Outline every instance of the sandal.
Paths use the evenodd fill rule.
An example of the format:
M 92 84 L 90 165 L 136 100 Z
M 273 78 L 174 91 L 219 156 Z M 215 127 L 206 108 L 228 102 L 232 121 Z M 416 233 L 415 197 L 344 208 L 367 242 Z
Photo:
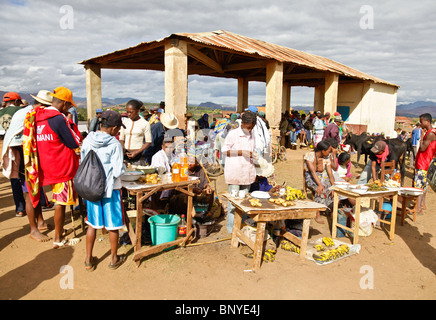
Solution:
M 25 217 L 27 215 L 26 212 L 17 212 L 15 216 L 18 217 Z
M 91 272 L 95 270 L 96 266 L 96 264 L 94 263 L 96 259 L 96 257 L 91 257 L 90 263 L 86 263 L 86 260 L 85 263 L 85 269 L 86 271 Z
M 53 242 L 53 248 L 55 249 L 64 248 L 76 245 L 78 243 L 81 241 L 79 238 L 73 238 L 71 239 L 65 239 L 60 242 Z
M 124 255 L 119 255 L 121 256 L 116 256 L 118 257 L 118 261 L 114 264 L 111 264 L 110 262 L 109 267 L 110 269 L 115 270 L 125 262 L 126 258 L 126 256 Z

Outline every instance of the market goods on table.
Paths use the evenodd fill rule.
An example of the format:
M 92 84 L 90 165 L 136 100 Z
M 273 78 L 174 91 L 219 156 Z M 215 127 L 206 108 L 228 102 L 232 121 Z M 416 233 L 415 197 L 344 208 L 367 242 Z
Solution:
M 139 171 L 127 171 L 121 176 L 121 180 L 126 181 L 135 181 L 139 179 L 143 173 Z
M 372 182 L 367 184 L 368 188 L 369 187 L 368 191 L 386 191 L 388 190 L 383 184 L 380 180 L 376 180 Z
M 275 198 L 277 199 L 270 198 L 269 201 L 276 204 L 276 205 L 280 205 L 285 207 L 290 206 L 294 206 L 295 204 L 294 202 L 290 201 L 286 201 L 285 199 L 281 198 Z
M 145 176 L 141 176 L 138 180 L 138 182 L 142 183 L 153 184 L 157 184 L 160 180 L 160 179 L 157 173 L 152 173 L 154 174 L 145 174 Z
M 250 201 L 251 206 L 256 207 L 262 207 L 262 205 L 259 200 L 260 199 L 252 198 L 250 200 L 249 198 L 249 203 Z
M 298 189 L 287 186 L 286 189 L 286 200 L 289 201 L 300 199 L 304 199 L 306 198 L 302 191 Z

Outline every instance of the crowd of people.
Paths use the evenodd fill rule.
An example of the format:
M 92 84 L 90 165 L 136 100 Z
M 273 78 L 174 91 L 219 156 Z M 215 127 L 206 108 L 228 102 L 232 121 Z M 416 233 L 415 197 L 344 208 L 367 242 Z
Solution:
M 224 168 L 224 178 L 230 193 L 272 189 L 267 179 L 272 176 L 274 169 L 269 158 L 271 153 L 271 130 L 264 113 L 252 106 L 240 113 L 235 113 L 209 122 L 208 114 L 204 114 L 196 122 L 190 112 L 186 113 L 183 126 L 173 113 L 165 112 L 165 102 L 147 111 L 139 100 L 127 101 L 125 117 L 116 111 L 98 109 L 88 128 L 88 132 L 79 132 L 77 112 L 72 93 L 68 88 L 58 87 L 52 91 L 40 90 L 31 105 L 25 104 L 16 92 L 5 93 L 0 111 L 0 123 L 6 131 L 1 157 L 4 175 L 10 180 L 18 217 L 28 216 L 31 239 L 44 242 L 52 240 L 42 231 L 54 228 L 53 247 L 58 248 L 76 245 L 80 240 L 76 238 L 68 239 L 64 229 L 66 206 L 75 205 L 77 199 L 74 187 L 74 178 L 81 159 L 85 158 L 91 150 L 96 153 L 102 164 L 106 177 L 106 190 L 102 201 L 94 202 L 87 201 L 87 224 L 85 268 L 92 271 L 95 267 L 95 259 L 92 254 L 97 230 L 104 228 L 109 231 L 111 250 L 110 268 L 117 269 L 125 260 L 125 256 L 117 254 L 119 230 L 124 227 L 122 184 L 120 178 L 128 166 L 147 165 L 162 169 L 162 173 L 171 172 L 173 163 L 181 160 L 183 154 L 189 161 L 189 175 L 198 177 L 201 181 L 194 191 L 194 202 L 206 204 L 209 211 L 214 200 L 214 191 L 203 167 L 198 160 L 197 147 L 207 144 L 221 160 Z M 307 116 L 297 111 L 283 113 L 280 125 L 280 143 L 294 145 L 300 140 L 300 146 L 313 146 L 304 156 L 304 173 L 305 185 L 313 192 L 314 201 L 325 204 L 331 211 L 333 202 L 332 187 L 336 181 L 348 181 L 352 179 L 350 153 L 342 150 L 341 145 L 348 130 L 340 114 L 310 112 Z M 412 132 L 412 144 L 418 153 L 413 160 L 415 170 L 415 186 L 426 190 L 426 174 L 428 166 L 436 151 L 436 130 L 432 128 L 432 115 L 425 114 L 420 117 L 420 123 Z M 389 148 L 384 141 L 378 141 L 371 150 L 371 172 L 360 178 L 358 183 L 365 183 L 377 175 L 376 171 L 382 161 L 389 161 Z M 170 211 L 176 208 L 186 208 L 187 196 L 178 192 L 168 193 L 163 192 L 159 196 L 161 201 L 167 201 Z M 227 210 L 227 231 L 232 232 L 235 208 L 228 201 Z M 42 211 L 54 207 L 54 227 L 46 223 Z M 48 201 L 43 187 L 51 186 L 52 200 Z M 425 207 L 425 195 L 420 201 L 420 211 Z M 348 205 L 354 205 L 351 199 L 341 199 Z M 316 216 L 316 222 L 323 223 L 322 217 Z M 397 138 L 405 138 L 405 133 Z

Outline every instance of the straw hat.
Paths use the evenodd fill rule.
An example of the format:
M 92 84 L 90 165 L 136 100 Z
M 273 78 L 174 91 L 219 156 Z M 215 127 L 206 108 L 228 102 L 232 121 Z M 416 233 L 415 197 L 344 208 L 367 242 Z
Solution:
M 160 116 L 160 121 L 162 122 L 163 126 L 169 129 L 174 129 L 178 127 L 179 123 L 178 119 L 177 119 L 173 113 L 162 113 Z
M 265 177 L 267 178 L 273 175 L 274 171 L 274 167 L 271 162 L 269 162 L 263 158 L 259 158 L 258 162 L 259 163 L 255 165 L 256 173 L 256 175 L 259 176 Z
M 35 100 L 45 105 L 52 105 L 52 102 L 53 98 L 50 91 L 46 90 L 40 90 L 36 96 L 31 95 Z

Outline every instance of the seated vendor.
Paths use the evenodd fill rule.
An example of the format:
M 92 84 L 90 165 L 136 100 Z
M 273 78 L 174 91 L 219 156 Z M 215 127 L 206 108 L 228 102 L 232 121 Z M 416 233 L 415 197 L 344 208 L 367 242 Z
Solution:
M 199 164 L 195 156 L 188 156 L 188 176 L 198 177 L 200 182 L 194 186 L 193 192 L 195 195 L 193 199 L 194 204 L 199 203 L 208 204 L 208 208 L 207 212 L 211 211 L 214 200 L 214 191 L 209 183 L 203 168 Z M 173 214 L 177 214 L 181 215 L 183 214 L 187 215 L 187 209 L 188 197 L 185 193 L 177 192 L 170 197 L 169 202 L 169 212 Z
M 266 161 L 260 161 L 259 165 L 255 165 L 256 171 L 256 178 L 255 180 L 250 186 L 249 192 L 258 191 L 271 192 L 275 192 L 278 188 L 279 187 L 274 187 L 269 183 L 268 178 L 272 176 L 274 172 L 274 166 Z
M 165 168 L 164 174 L 165 173 L 170 173 L 171 171 L 171 163 L 173 151 L 174 150 L 172 137 L 168 135 L 165 135 L 163 140 L 162 149 L 155 154 L 153 156 L 151 162 L 151 166 L 155 168 L 161 167 Z

